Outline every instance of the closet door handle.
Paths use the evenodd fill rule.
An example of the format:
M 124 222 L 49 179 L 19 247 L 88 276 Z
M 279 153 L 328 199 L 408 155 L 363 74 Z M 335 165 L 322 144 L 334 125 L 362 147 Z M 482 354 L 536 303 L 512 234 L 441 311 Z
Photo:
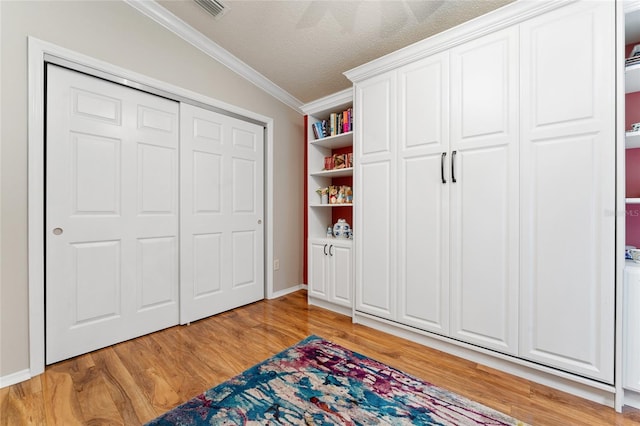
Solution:
M 325 257 L 327 254 L 327 249 L 326 251 L 327 247 L 327 244 L 325 244 L 323 250 Z
M 448 183 L 447 182 L 444 175 L 444 171 L 445 167 L 444 165 L 446 156 L 446 152 L 443 152 L 441 158 L 441 175 L 442 183 L 444 184 Z
M 333 252 L 332 251 L 333 245 L 330 245 L 329 250 L 329 255 L 332 256 L 333 256 Z
M 455 159 L 457 152 L 458 151 L 454 151 L 452 152 L 451 165 L 451 179 L 453 183 L 456 183 L 455 172 Z

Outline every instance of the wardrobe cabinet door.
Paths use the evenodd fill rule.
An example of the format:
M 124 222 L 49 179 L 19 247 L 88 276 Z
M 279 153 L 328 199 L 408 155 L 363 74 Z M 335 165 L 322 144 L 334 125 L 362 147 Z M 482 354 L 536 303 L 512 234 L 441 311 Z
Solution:
M 354 205 L 355 212 L 356 276 L 356 310 L 389 319 L 394 319 L 396 279 L 395 266 L 395 244 L 394 240 L 396 199 L 395 194 L 396 183 L 395 174 L 395 134 L 396 130 L 395 117 L 395 82 L 396 74 L 394 70 L 356 85 L 355 92 L 356 129 L 355 158 L 356 169 L 354 174 L 356 201 Z
M 522 114 L 521 199 L 522 225 L 521 242 L 521 357 L 613 384 L 614 360 L 615 274 L 614 265 L 615 157 L 614 6 L 613 2 L 580 2 L 539 17 L 521 25 L 522 84 L 521 107 Z
M 450 188 L 451 230 L 451 337 L 505 353 L 516 354 L 518 347 L 518 156 L 518 73 L 517 28 L 509 28 L 464 44 L 451 51 L 451 152 L 452 172 Z
M 398 69 L 398 121 L 398 165 L 399 169 L 398 210 L 398 322 L 444 335 L 449 334 L 449 219 L 448 198 L 450 183 L 449 152 L 449 92 L 449 53 L 444 52 Z

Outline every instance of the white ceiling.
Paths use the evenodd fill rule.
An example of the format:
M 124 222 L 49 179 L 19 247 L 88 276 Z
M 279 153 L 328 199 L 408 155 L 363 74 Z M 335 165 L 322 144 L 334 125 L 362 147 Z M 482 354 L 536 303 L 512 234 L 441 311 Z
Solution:
M 191 0 L 156 0 L 160 5 L 302 102 L 306 103 L 347 88 L 351 84 L 341 73 L 350 69 L 503 6 L 514 0 L 426 0 L 418 1 L 396 0 L 363 0 L 359 1 L 297 0 L 221 0 L 230 8 L 222 17 L 214 18 Z

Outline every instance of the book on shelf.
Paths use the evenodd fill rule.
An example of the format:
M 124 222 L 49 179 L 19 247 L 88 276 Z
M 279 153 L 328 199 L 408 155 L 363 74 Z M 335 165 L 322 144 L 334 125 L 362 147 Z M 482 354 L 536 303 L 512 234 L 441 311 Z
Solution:
M 315 122 L 311 125 L 315 139 L 319 139 L 330 136 L 334 136 L 353 131 L 353 115 L 352 108 L 349 108 L 341 112 L 330 113 L 328 119 Z

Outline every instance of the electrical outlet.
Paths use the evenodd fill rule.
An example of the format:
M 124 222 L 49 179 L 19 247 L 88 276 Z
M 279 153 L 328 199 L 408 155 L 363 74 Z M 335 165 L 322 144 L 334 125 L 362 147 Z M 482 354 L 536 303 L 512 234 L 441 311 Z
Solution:
M 280 267 L 280 263 L 279 259 L 274 259 L 274 270 L 278 271 Z

